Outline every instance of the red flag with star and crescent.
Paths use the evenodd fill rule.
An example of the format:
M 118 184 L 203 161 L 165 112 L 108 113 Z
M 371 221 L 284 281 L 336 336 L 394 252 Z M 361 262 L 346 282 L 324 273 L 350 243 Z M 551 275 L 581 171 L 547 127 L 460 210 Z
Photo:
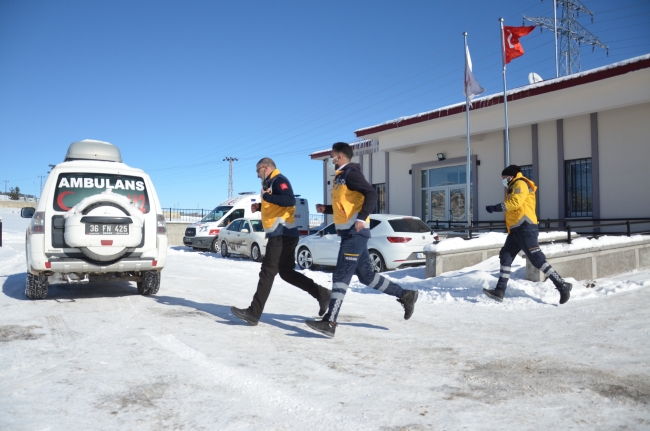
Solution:
M 523 55 L 524 54 L 524 50 L 519 40 L 520 37 L 527 35 L 535 29 L 535 26 L 523 26 L 519 27 L 505 26 L 503 28 L 504 36 L 504 50 L 503 57 L 504 65 L 507 64 L 512 60 Z

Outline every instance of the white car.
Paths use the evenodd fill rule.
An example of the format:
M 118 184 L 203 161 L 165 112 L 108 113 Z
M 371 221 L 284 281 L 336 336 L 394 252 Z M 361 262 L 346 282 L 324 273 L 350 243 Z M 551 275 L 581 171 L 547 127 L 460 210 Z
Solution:
M 402 267 L 419 265 L 427 263 L 424 253 L 424 246 L 438 240 L 438 238 L 433 230 L 417 217 L 386 214 L 371 214 L 370 220 L 371 237 L 368 242 L 368 249 L 373 266 L 376 272 L 395 269 Z M 337 235 L 333 222 L 316 233 L 301 239 L 296 248 L 296 259 L 300 268 L 305 269 L 310 269 L 317 265 L 332 266 L 336 265 L 341 238 Z
M 238 254 L 247 256 L 259 263 L 265 254 L 267 241 L 261 219 L 240 218 L 232 221 L 226 228 L 219 231 L 218 238 L 221 254 L 224 258 L 228 257 L 232 254 Z
M 36 208 L 24 208 L 21 213 L 23 217 L 32 219 L 26 233 L 26 297 L 33 299 L 42 299 L 47 297 L 49 283 L 85 283 L 97 281 L 136 281 L 139 294 L 146 295 L 157 293 L 160 286 L 161 272 L 165 265 L 167 250 L 166 224 L 158 197 L 149 176 L 144 171 L 123 164 L 119 149 L 109 143 L 91 140 L 71 143 L 63 162 L 53 167 L 46 181 Z

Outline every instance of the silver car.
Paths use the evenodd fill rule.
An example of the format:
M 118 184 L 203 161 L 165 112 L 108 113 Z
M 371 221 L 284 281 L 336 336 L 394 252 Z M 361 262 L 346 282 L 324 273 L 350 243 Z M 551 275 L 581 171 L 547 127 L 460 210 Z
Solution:
M 407 266 L 413 266 L 425 264 L 424 246 L 438 240 L 434 231 L 417 217 L 400 215 L 382 214 L 371 214 L 370 219 L 371 238 L 368 242 L 368 249 L 373 266 L 376 272 L 381 272 Z M 337 236 L 335 227 L 333 223 L 315 233 L 301 239 L 296 248 L 296 259 L 300 268 L 305 269 L 313 269 L 315 265 L 332 266 L 336 265 L 341 238 Z
M 233 254 L 245 255 L 257 262 L 260 262 L 265 254 L 267 241 L 261 220 L 257 219 L 243 218 L 233 220 L 226 228 L 220 230 L 218 237 L 221 255 L 225 258 Z

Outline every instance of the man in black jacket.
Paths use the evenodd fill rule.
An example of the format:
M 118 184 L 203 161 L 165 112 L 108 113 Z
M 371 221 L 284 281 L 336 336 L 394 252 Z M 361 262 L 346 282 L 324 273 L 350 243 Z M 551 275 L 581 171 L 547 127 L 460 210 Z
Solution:
M 328 311 L 321 321 L 307 320 L 306 322 L 309 327 L 329 337 L 334 337 L 339 311 L 353 275 L 357 275 L 360 282 L 381 292 L 397 297 L 405 310 L 404 319 L 409 319 L 414 311 L 414 305 L 418 297 L 418 290 L 406 290 L 390 280 L 375 273 L 368 253 L 367 244 L 371 234 L 369 226 L 369 215 L 374 209 L 377 199 L 377 192 L 365 179 L 358 164 L 350 162 L 353 156 L 352 147 L 346 143 L 338 142 L 333 145 L 329 162 L 334 164 L 336 171 L 332 193 L 332 205 L 315 205 L 319 213 L 333 214 L 337 233 L 341 238 L 337 264 L 333 274 L 333 287 Z
M 266 253 L 262 261 L 257 289 L 249 308 L 245 309 L 231 307 L 232 313 L 252 326 L 257 325 L 271 290 L 275 276 L 279 273 L 283 280 L 305 291 L 318 300 L 320 306 L 319 315 L 322 316 L 325 312 L 330 299 L 331 291 L 317 284 L 309 278 L 295 270 L 295 248 L 299 240 L 299 232 L 294 220 L 295 206 L 296 200 L 290 183 L 286 177 L 279 172 L 271 158 L 263 158 L 257 164 L 257 175 L 262 180 L 261 203 L 251 205 L 251 212 L 262 211 L 262 223 L 267 237 Z

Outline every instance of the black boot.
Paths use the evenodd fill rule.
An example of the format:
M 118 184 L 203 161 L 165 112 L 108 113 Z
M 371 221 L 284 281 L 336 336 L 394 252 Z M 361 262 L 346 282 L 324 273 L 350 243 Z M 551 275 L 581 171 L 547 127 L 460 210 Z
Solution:
M 483 290 L 486 295 L 492 299 L 498 302 L 502 302 L 503 300 L 504 295 L 505 291 L 502 289 L 496 288 L 492 290 L 489 290 L 484 288 Z
M 232 308 L 231 306 L 231 312 L 237 317 L 245 321 L 251 326 L 256 326 L 258 323 L 259 319 L 254 317 L 251 312 L 247 309 L 240 309 L 233 306 Z
M 324 335 L 329 338 L 333 338 L 335 333 L 336 327 L 336 322 L 331 322 L 324 320 L 317 321 L 311 320 L 306 320 L 306 324 L 312 329 Z
M 411 317 L 414 311 L 414 306 L 418 298 L 419 294 L 419 290 L 404 290 L 403 294 L 397 301 L 401 303 L 405 310 L 404 319 L 407 320 Z
M 329 304 L 331 296 L 331 290 L 318 285 L 319 295 L 318 301 L 320 306 L 318 314 L 319 316 L 323 316 L 328 309 Z
M 563 283 L 560 287 L 556 287 L 560 294 L 560 299 L 559 304 L 563 304 L 567 302 L 569 300 L 570 296 L 570 292 L 572 289 L 572 284 L 567 282 L 563 282 Z

